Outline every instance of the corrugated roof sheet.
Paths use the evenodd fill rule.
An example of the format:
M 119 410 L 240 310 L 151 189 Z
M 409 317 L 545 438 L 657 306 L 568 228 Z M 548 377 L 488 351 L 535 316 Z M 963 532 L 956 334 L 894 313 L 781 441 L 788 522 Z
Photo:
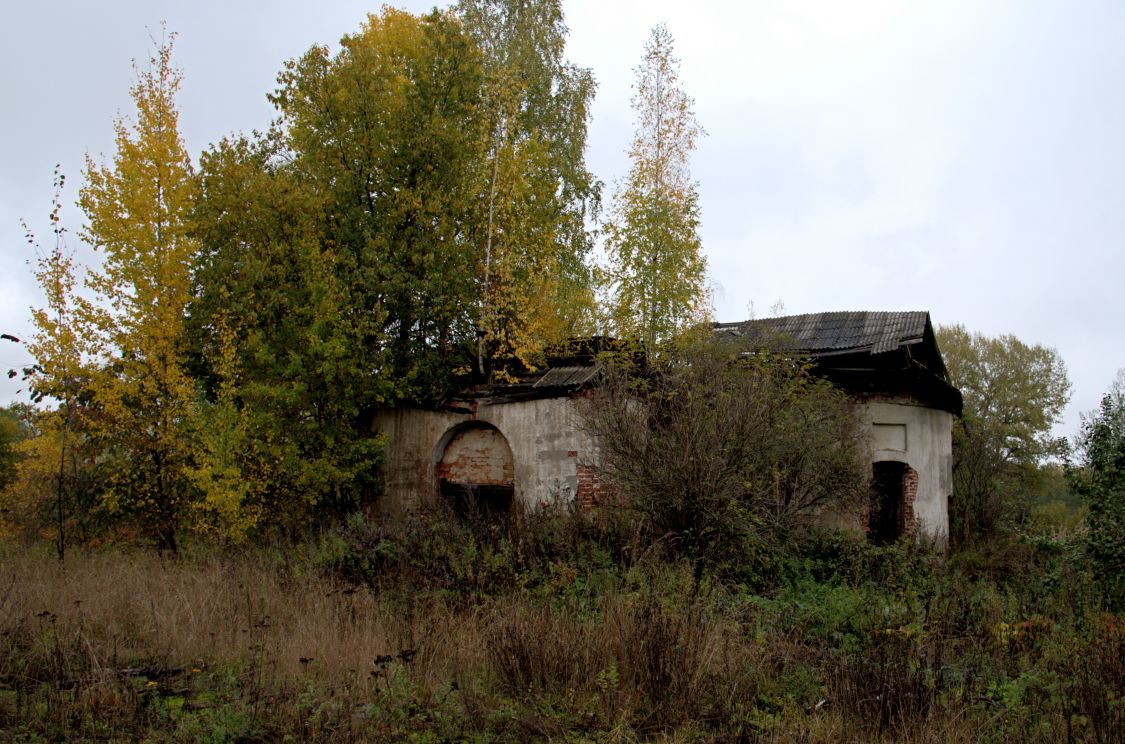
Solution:
M 740 322 L 715 324 L 716 333 L 722 336 L 740 337 L 759 342 L 775 342 L 792 349 L 816 354 L 867 350 L 874 355 L 922 341 L 930 317 L 926 311 L 894 312 L 858 311 L 854 312 L 829 312 L 759 319 Z
M 586 365 L 584 366 L 568 366 L 549 368 L 532 386 L 536 388 L 555 387 L 572 387 L 581 385 L 589 381 L 595 376 L 599 369 L 598 365 Z

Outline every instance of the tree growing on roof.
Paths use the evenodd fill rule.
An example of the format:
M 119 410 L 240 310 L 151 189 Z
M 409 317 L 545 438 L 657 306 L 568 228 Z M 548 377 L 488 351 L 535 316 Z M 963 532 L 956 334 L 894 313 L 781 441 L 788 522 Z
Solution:
M 637 67 L 632 105 L 636 115 L 636 129 L 630 152 L 631 166 L 627 178 L 614 193 L 609 222 L 605 227 L 608 260 L 604 275 L 611 294 L 609 312 L 611 326 L 618 335 L 637 338 L 649 352 L 681 330 L 705 320 L 710 311 L 706 279 L 707 266 L 698 233 L 699 211 L 697 185 L 691 178 L 688 163 L 698 137 L 705 133 L 694 116 L 693 101 L 679 85 L 679 60 L 674 56 L 672 36 L 662 24 L 652 29 L 641 64 Z
M 601 185 L 585 167 L 587 127 L 595 86 L 592 73 L 565 60 L 566 29 L 560 0 L 461 0 L 455 8 L 463 26 L 482 53 L 483 85 L 480 114 L 483 125 L 484 146 L 477 170 L 477 214 L 469 229 L 481 255 L 477 361 L 480 374 L 487 375 L 489 358 L 517 357 L 526 363 L 537 362 L 545 345 L 591 331 L 594 308 L 593 282 L 587 259 L 593 240 L 586 221 L 598 212 Z

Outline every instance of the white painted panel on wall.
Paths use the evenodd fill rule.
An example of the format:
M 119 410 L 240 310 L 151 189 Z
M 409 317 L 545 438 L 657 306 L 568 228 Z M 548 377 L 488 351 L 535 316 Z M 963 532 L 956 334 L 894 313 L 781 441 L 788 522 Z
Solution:
M 907 433 L 905 424 L 873 423 L 873 445 L 875 450 L 889 450 L 903 452 L 907 452 Z

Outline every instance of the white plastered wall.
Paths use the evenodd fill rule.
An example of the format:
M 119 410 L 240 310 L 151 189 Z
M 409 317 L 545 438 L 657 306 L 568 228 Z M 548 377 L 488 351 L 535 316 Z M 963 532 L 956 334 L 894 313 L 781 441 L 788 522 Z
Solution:
M 952 414 L 920 405 L 907 399 L 869 400 L 861 404 L 861 415 L 869 432 L 872 449 L 872 462 L 895 461 L 906 463 L 918 473 L 918 489 L 913 507 L 919 540 L 931 540 L 940 545 L 947 544 L 949 531 L 948 501 L 952 493 Z
M 553 501 L 567 502 L 574 499 L 578 490 L 578 463 L 589 464 L 595 459 L 592 443 L 581 427 L 577 402 L 567 397 L 559 397 L 478 407 L 475 415 L 438 412 L 407 408 L 386 411 L 376 416 L 374 430 L 387 436 L 388 442 L 384 452 L 383 491 L 379 510 L 390 517 L 433 506 L 436 502 L 435 466 L 442 454 L 441 450 L 450 430 L 459 425 L 475 421 L 492 425 L 502 434 L 511 450 L 514 462 L 514 501 L 533 508 Z

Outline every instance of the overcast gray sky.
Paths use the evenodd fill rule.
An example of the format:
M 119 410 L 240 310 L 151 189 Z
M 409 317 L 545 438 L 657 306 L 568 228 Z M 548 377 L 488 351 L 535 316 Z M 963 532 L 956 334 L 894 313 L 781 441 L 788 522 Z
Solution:
M 627 170 L 626 150 L 631 136 L 630 85 L 650 28 L 664 21 L 676 40 L 683 83 L 707 132 L 691 165 L 702 196 L 702 237 L 716 291 L 716 318 L 725 321 L 746 318 L 751 301 L 761 316 L 780 298 L 787 314 L 833 310 L 929 310 L 936 324 L 958 323 L 989 335 L 1006 333 L 1059 350 L 1076 389 L 1059 434 L 1074 434 L 1079 412 L 1093 408 L 1125 360 L 1125 249 L 1125 3 L 1093 0 L 806 1 L 682 2 L 566 1 L 570 60 L 593 70 L 599 85 L 590 134 L 588 165 L 610 188 Z M 192 157 L 225 134 L 266 127 L 273 113 L 266 97 L 284 60 L 356 30 L 375 5 L 352 2 L 123 0 L 114 2 L 11 3 L 0 36 L 0 246 L 0 330 L 26 336 L 30 305 L 42 303 L 25 262 L 32 257 L 18 221 L 23 216 L 46 241 L 53 166 L 58 162 L 69 179 L 64 217 L 75 249 L 83 215 L 74 207 L 86 154 L 113 156 L 112 119 L 131 112 L 132 59 L 145 60 L 162 21 L 178 35 L 174 60 L 186 75 L 180 101 L 182 131 Z M 0 369 L 28 361 L 20 348 L 6 342 L 0 348 Z M 18 385 L 4 379 L 0 400 L 12 399 Z M 424 12 L 432 2 L 405 2 L 400 7 Z

